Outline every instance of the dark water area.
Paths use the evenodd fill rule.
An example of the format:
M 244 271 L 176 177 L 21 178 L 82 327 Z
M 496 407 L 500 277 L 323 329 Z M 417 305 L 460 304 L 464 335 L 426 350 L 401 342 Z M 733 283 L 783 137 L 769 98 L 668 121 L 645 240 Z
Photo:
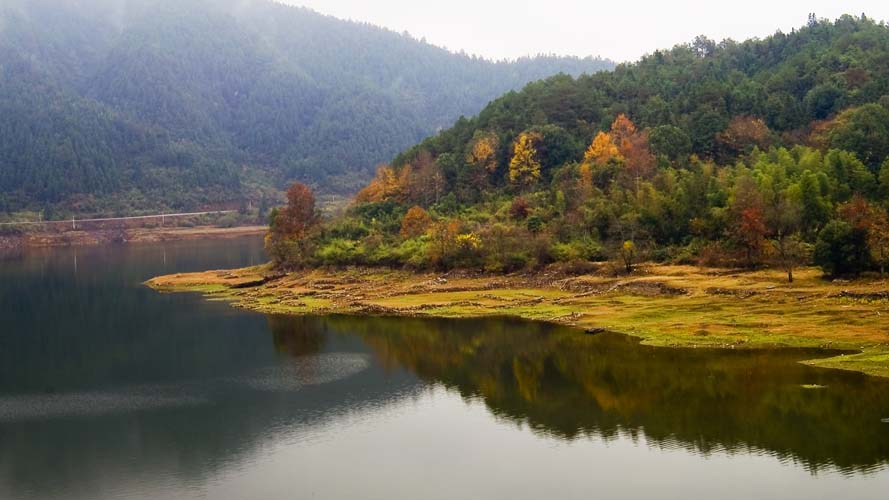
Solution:
M 808 367 L 796 362 L 827 354 L 811 350 L 720 350 L 651 348 L 619 334 L 587 336 L 568 328 L 508 319 L 444 320 L 337 316 L 304 318 L 253 314 L 191 294 L 158 294 L 140 284 L 158 274 L 247 266 L 265 261 L 260 238 L 234 240 L 33 251 L 0 259 L 0 499 L 168 499 L 417 498 L 518 499 L 559 498 L 884 499 L 889 489 L 889 411 L 889 379 Z

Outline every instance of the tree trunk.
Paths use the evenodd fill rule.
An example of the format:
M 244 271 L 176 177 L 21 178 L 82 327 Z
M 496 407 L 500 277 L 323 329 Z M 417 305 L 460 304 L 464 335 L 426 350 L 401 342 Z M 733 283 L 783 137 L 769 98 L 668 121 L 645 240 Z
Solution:
M 788 281 L 789 283 L 793 283 L 794 280 L 793 275 L 793 270 L 792 268 L 788 268 Z

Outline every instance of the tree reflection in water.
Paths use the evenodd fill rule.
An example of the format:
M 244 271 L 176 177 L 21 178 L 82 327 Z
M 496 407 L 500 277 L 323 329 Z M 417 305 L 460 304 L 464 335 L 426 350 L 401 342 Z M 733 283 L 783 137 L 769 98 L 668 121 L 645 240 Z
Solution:
M 588 336 L 570 328 L 499 318 L 480 320 L 448 320 L 333 316 L 322 318 L 270 318 L 277 349 L 299 355 L 318 352 L 331 332 L 358 336 L 370 346 L 379 363 L 388 368 L 405 368 L 428 383 L 442 384 L 468 398 L 481 399 L 495 416 L 531 428 L 534 432 L 572 441 L 589 435 L 608 440 L 623 435 L 644 435 L 649 443 L 664 447 L 681 447 L 704 455 L 721 450 L 730 453 L 764 452 L 801 463 L 813 473 L 831 467 L 849 474 L 876 471 L 889 463 L 889 427 L 880 421 L 889 414 L 889 381 L 856 373 L 811 368 L 796 361 L 827 355 L 825 351 L 794 349 L 752 350 L 674 349 L 643 346 L 631 337 L 614 334 Z

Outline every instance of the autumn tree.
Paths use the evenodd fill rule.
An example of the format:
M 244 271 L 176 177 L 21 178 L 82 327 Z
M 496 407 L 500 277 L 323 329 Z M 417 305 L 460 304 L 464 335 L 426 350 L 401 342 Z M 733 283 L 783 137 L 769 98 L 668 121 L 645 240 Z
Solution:
M 312 230 L 318 225 L 320 218 L 315 206 L 315 199 L 310 187 L 300 183 L 295 183 L 287 191 L 287 206 L 274 212 L 271 218 L 271 226 L 265 240 L 267 252 L 279 265 L 294 266 L 304 265 L 310 254 L 309 236 Z
M 772 141 L 772 132 L 762 119 L 744 115 L 733 118 L 725 130 L 716 135 L 716 139 L 725 160 L 729 160 L 740 154 L 747 154 L 755 147 L 763 150 L 768 149 Z
M 403 219 L 400 231 L 400 236 L 405 239 L 415 238 L 425 234 L 427 230 L 432 223 L 432 219 L 426 210 L 418 206 L 414 206 L 408 210 Z
M 631 139 L 637 133 L 637 129 L 634 123 L 624 114 L 619 114 L 611 125 L 611 130 L 610 134 L 614 143 L 620 148 L 623 143 Z
M 396 191 L 399 196 L 398 201 L 426 206 L 439 202 L 444 193 L 445 187 L 445 178 L 436 161 L 428 151 L 421 151 L 414 160 L 402 167 L 398 180 L 398 187 Z
M 841 219 L 848 223 L 855 229 L 865 232 L 869 231 L 873 222 L 873 217 L 876 212 L 869 202 L 863 196 L 856 194 L 851 200 L 841 205 L 837 209 L 837 213 Z
M 537 152 L 534 146 L 535 135 L 527 133 L 521 133 L 514 144 L 514 153 L 509 166 L 509 178 L 512 183 L 524 187 L 529 186 L 539 180 L 541 173 L 541 168 L 540 163 L 537 157 Z
M 648 133 L 644 131 L 632 135 L 621 142 L 619 149 L 625 161 L 625 172 L 630 179 L 649 178 L 654 172 L 656 160 L 649 147 Z
M 587 162 L 585 162 L 578 166 L 578 192 L 580 196 L 580 201 L 586 201 L 592 196 L 593 188 L 593 173 L 591 165 Z
M 450 221 L 442 221 L 433 223 L 429 228 L 428 232 L 429 238 L 428 257 L 429 262 L 435 266 L 440 268 L 447 267 L 458 250 L 458 243 L 457 238 L 461 225 L 460 221 L 455 219 Z
M 743 176 L 737 181 L 733 195 L 732 208 L 735 217 L 734 238 L 744 250 L 747 265 L 752 267 L 758 263 L 763 251 L 767 233 L 766 216 L 761 192 L 755 180 L 749 176 Z
M 523 196 L 519 196 L 514 198 L 511 204 L 510 209 L 510 216 L 517 220 L 524 220 L 529 216 L 530 212 L 530 207 L 528 202 Z
M 359 203 L 368 203 L 385 201 L 391 199 L 397 198 L 401 192 L 401 186 L 399 178 L 392 166 L 382 165 L 377 170 L 374 179 L 363 189 L 356 195 L 355 201 Z
M 596 136 L 584 155 L 583 164 L 595 164 L 602 166 L 613 160 L 623 160 L 619 150 L 612 138 L 611 134 L 604 132 L 599 132 Z
M 584 157 L 585 163 L 594 162 L 602 166 L 615 159 L 624 164 L 625 177 L 631 180 L 646 177 L 653 173 L 656 160 L 649 147 L 648 133 L 638 131 L 634 123 L 624 114 L 620 114 L 613 122 L 609 133 L 601 133 L 597 135 Z
M 497 169 L 497 151 L 499 147 L 499 142 L 496 134 L 488 132 L 477 132 L 472 142 L 466 158 L 466 162 L 474 167 L 472 178 L 478 183 L 484 185 L 489 175 L 494 173 Z
M 746 253 L 746 259 L 748 266 L 753 267 L 762 253 L 764 247 L 766 232 L 766 227 L 762 207 L 752 206 L 743 210 L 740 215 L 740 219 L 736 234 Z
M 623 262 L 625 269 L 628 274 L 632 273 L 633 269 L 633 265 L 635 261 L 636 257 L 636 247 L 634 242 L 628 240 L 623 243 L 620 248 L 620 257 Z

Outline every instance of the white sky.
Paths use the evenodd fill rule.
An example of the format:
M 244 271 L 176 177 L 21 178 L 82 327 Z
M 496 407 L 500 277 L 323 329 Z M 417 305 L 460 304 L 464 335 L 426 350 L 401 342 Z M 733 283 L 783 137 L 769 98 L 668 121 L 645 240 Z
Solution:
M 676 44 L 691 41 L 696 35 L 703 34 L 718 41 L 728 37 L 737 40 L 770 35 L 779 29 L 787 32 L 806 23 L 808 12 L 814 12 L 818 16 L 833 19 L 844 13 L 859 15 L 863 13 L 878 20 L 889 20 L 889 0 L 745 0 L 729 2 L 688 0 L 644 1 L 556 0 L 435 0 L 278 0 L 346 19 L 369 22 L 400 32 L 407 31 L 417 38 L 426 38 L 428 42 L 451 49 L 496 59 L 543 53 L 584 56 L 599 55 L 621 61 L 634 60 L 659 48 L 669 48 Z

